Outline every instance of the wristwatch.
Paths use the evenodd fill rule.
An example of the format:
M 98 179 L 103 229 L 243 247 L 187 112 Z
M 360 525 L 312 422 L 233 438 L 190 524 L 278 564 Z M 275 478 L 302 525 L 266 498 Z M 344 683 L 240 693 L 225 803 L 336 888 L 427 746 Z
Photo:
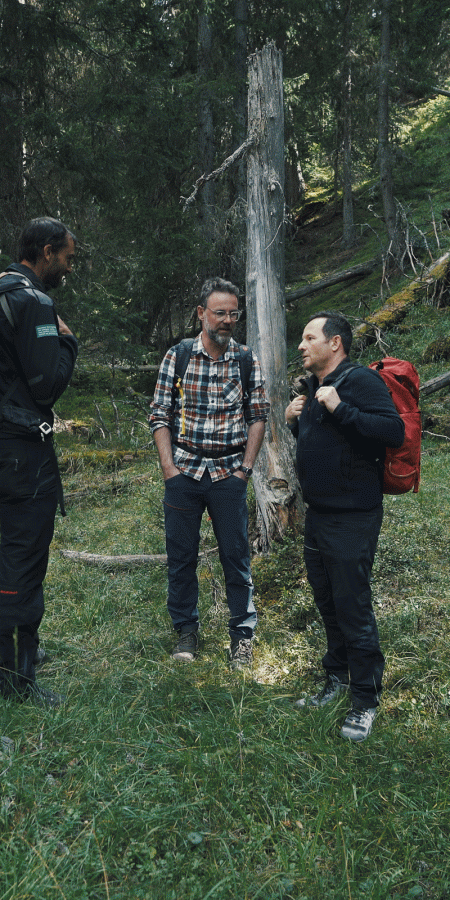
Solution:
M 243 472 L 246 478 L 249 479 L 252 475 L 253 473 L 253 469 L 245 466 L 243 465 L 239 465 L 239 470 Z

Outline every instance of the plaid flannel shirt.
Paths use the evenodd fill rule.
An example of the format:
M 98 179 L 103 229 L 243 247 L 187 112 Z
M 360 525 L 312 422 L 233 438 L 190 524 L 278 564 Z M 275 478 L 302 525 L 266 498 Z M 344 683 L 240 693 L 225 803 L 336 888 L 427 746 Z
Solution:
M 265 397 L 264 382 L 259 362 L 254 354 L 248 386 L 248 397 L 244 399 L 239 364 L 239 345 L 231 337 L 227 350 L 219 359 L 215 360 L 209 356 L 199 335 L 194 342 L 190 360 L 183 379 L 184 415 L 181 393 L 177 391 L 173 409 L 173 390 L 175 371 L 176 351 L 173 347 L 166 353 L 160 368 L 149 421 L 152 432 L 163 426 L 168 427 L 172 433 L 174 464 L 185 474 L 199 481 L 207 468 L 213 482 L 227 477 L 242 464 L 247 437 L 247 427 L 258 420 L 267 421 L 270 406 Z M 175 445 L 181 442 L 188 450 Z M 184 417 L 184 435 L 181 431 Z

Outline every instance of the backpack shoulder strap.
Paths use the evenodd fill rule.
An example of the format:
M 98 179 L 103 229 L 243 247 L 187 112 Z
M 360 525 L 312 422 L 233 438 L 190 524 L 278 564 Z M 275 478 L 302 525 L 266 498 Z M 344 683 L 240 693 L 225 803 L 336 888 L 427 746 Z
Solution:
M 34 287 L 31 281 L 24 275 L 5 271 L 0 274 L 0 306 L 7 320 L 13 329 L 17 328 L 17 323 L 12 310 L 6 298 L 6 294 L 18 289 L 26 290 L 28 293 L 32 293 L 40 298 L 44 296 L 48 302 L 49 298 L 44 295 Z M 11 286 L 6 286 L 2 285 L 1 279 L 15 274 L 16 278 L 15 283 Z
M 188 366 L 194 342 L 194 338 L 184 338 L 176 347 L 175 377 L 182 380 Z
M 175 346 L 176 354 L 174 379 L 172 387 L 172 412 L 174 411 L 177 394 L 178 386 L 181 382 L 188 366 L 194 341 L 192 338 L 186 338 L 181 341 Z
M 175 375 L 174 384 L 172 391 L 174 400 L 176 395 L 176 385 L 179 379 L 182 380 L 186 372 L 189 362 L 194 342 L 194 338 L 185 338 L 176 347 Z M 248 395 L 248 386 L 253 364 L 253 357 L 251 349 L 244 345 L 239 344 L 239 361 L 240 375 L 244 398 L 245 400 Z
M 357 363 L 353 363 L 348 366 L 345 369 L 335 380 L 330 386 L 335 388 L 337 390 L 345 381 L 348 375 L 353 371 L 359 368 L 364 368 Z
M 245 345 L 239 344 L 240 355 L 239 358 L 240 375 L 243 392 L 244 400 L 248 398 L 248 386 L 253 364 L 253 357 L 252 350 Z
M 4 313 L 7 320 L 14 330 L 16 324 L 13 317 L 11 309 L 6 299 L 5 294 L 1 293 L 0 296 L 0 305 Z

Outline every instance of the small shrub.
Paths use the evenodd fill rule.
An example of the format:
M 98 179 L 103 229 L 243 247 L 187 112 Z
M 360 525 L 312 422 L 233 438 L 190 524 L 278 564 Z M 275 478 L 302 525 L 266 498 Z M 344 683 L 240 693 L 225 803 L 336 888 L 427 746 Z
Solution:
M 422 356 L 422 361 L 425 363 L 435 362 L 441 360 L 446 360 L 450 359 L 450 337 L 441 336 L 428 345 Z

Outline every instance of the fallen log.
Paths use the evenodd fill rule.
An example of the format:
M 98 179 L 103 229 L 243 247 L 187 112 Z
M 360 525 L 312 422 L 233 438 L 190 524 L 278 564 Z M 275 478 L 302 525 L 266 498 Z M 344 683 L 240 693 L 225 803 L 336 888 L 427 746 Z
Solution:
M 75 551 L 62 549 L 59 554 L 64 558 L 77 562 L 81 562 L 87 565 L 105 568 L 119 568 L 132 569 L 140 566 L 153 565 L 159 565 L 163 566 L 167 565 L 167 554 L 146 555 L 146 554 L 107 556 L 89 553 L 82 551 Z M 216 552 L 218 548 L 216 547 L 199 554 L 199 561 Z
M 310 284 L 286 294 L 285 299 L 287 304 L 340 283 L 369 275 L 380 265 L 380 260 L 376 259 L 372 259 L 365 263 L 353 267 L 342 272 L 337 273 L 319 281 Z
M 400 291 L 390 297 L 384 306 L 368 317 L 365 322 L 354 330 L 354 337 L 357 338 L 360 346 L 374 342 L 379 335 L 403 320 L 411 308 L 430 294 L 432 288 L 435 296 L 439 293 L 440 289 L 444 290 L 448 280 L 449 270 L 450 253 L 447 252 L 429 267 L 417 278 Z
M 450 372 L 446 372 L 422 384 L 420 388 L 420 392 L 422 396 L 427 396 L 433 393 L 450 384 Z

